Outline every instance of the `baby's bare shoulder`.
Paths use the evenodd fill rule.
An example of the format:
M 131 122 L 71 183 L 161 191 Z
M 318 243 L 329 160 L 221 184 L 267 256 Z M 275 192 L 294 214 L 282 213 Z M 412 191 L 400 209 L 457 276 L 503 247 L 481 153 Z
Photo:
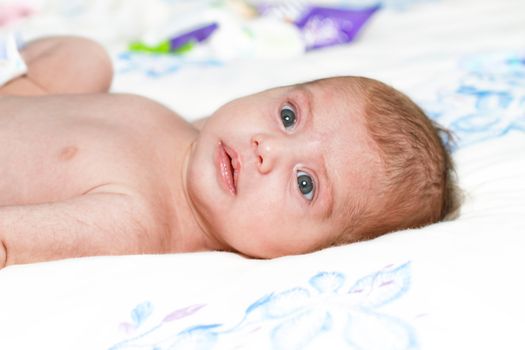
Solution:
M 0 96 L 0 124 L 4 125 L 15 123 L 33 124 L 33 120 L 45 123 L 52 120 L 54 125 L 70 125 L 73 121 L 77 126 L 90 125 L 106 126 L 117 127 L 153 128 L 160 129 L 174 127 L 180 130 L 190 126 L 181 116 L 167 107 L 149 98 L 132 94 L 115 94 L 79 94 L 36 96 L 25 97 L 19 96 Z
M 121 107 L 125 106 L 130 109 L 144 109 L 160 111 L 165 111 L 174 112 L 159 102 L 147 97 L 140 95 L 128 93 L 109 93 L 111 94 L 87 95 L 88 96 L 94 96 L 95 98 L 99 98 L 99 103 L 108 103 L 113 105 L 117 105 Z
M 165 106 L 149 98 L 139 95 L 123 93 L 102 93 L 100 94 L 74 94 L 56 95 L 34 96 L 12 96 L 4 95 L 0 96 L 0 111 L 19 110 L 38 110 L 42 111 L 59 109 L 61 111 L 75 110 L 79 112 L 91 112 L 99 110 L 110 111 L 118 110 L 124 112 L 142 113 L 147 112 L 154 112 L 172 114 L 177 114 Z

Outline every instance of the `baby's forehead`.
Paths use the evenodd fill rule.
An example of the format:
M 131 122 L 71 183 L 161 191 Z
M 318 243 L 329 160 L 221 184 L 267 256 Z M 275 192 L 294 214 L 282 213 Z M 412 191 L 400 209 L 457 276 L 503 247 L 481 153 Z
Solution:
M 339 215 L 346 216 L 350 211 L 357 215 L 358 208 L 366 207 L 367 197 L 375 194 L 375 187 L 374 182 L 381 183 L 384 176 L 381 157 L 376 144 L 371 136 L 367 121 L 366 105 L 367 101 L 361 84 L 349 77 L 323 79 L 305 84 L 305 88 L 311 90 L 314 101 L 314 107 L 317 119 L 332 121 L 336 125 L 331 129 L 333 140 L 330 149 L 331 155 L 327 156 L 327 164 L 328 170 L 332 175 L 333 189 L 335 196 L 340 198 Z
M 289 87 L 289 91 L 302 91 L 309 95 L 313 106 L 320 111 L 324 109 L 331 109 L 335 108 L 341 113 L 361 114 L 364 106 L 364 95 L 355 82 L 350 77 L 345 78 L 328 78 L 294 85 Z
M 242 97 L 239 101 L 250 101 L 262 103 L 272 103 L 277 102 L 282 103 L 282 100 L 291 99 L 286 102 L 295 102 L 308 104 L 308 108 L 313 108 L 318 112 L 322 112 L 326 109 L 332 109 L 337 108 L 342 114 L 344 110 L 354 113 L 361 112 L 361 104 L 362 96 L 357 89 L 353 81 L 350 77 L 338 77 L 336 78 L 328 78 L 312 81 L 280 86 L 261 91 L 252 95 Z
M 361 207 L 365 196 L 370 193 L 366 190 L 372 188 L 371 183 L 381 175 L 381 161 L 374 142 L 371 137 L 367 125 L 365 111 L 365 100 L 362 93 L 351 78 L 330 78 L 297 85 L 292 88 L 307 91 L 311 100 L 311 116 L 317 132 L 321 132 L 325 134 L 322 140 L 327 143 L 320 147 L 324 152 L 324 157 L 328 175 L 327 180 L 331 182 L 334 198 L 338 199 L 339 205 L 334 205 L 335 216 L 344 217 L 354 208 Z

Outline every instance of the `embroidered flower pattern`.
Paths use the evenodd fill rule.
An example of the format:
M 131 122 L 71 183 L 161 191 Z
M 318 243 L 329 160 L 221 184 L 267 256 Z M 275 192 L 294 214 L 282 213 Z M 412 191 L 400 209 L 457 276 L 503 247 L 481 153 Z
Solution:
M 459 137 L 457 148 L 502 136 L 513 130 L 525 131 L 525 53 L 496 53 L 490 54 L 470 56 L 463 60 L 459 80 L 456 84 L 440 92 L 435 101 L 423 102 L 422 104 L 430 116 L 444 126 L 452 130 Z
M 266 295 L 254 302 L 245 311 L 244 316 L 236 325 L 218 324 L 200 324 L 181 330 L 174 330 L 173 334 L 168 335 L 166 331 L 160 332 L 161 324 L 140 335 L 116 345 L 111 349 L 128 349 L 140 347 L 159 350 L 164 349 L 220 349 L 224 347 L 249 346 L 256 339 L 263 348 L 284 349 L 303 349 L 314 348 L 314 344 L 324 344 L 327 339 L 341 347 L 352 349 L 415 349 L 417 345 L 415 332 L 409 324 L 395 316 L 381 312 L 382 307 L 397 300 L 406 293 L 410 285 L 410 262 L 397 266 L 390 266 L 361 278 L 350 285 L 342 272 L 320 272 L 311 277 L 306 286 L 300 286 Z

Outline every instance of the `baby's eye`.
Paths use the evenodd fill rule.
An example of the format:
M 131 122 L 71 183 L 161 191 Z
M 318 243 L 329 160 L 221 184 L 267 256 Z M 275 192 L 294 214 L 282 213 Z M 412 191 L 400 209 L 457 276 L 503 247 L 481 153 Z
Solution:
M 297 174 L 297 182 L 299 190 L 304 197 L 310 202 L 313 198 L 314 193 L 315 189 L 314 182 L 311 176 L 308 174 L 302 171 L 298 171 Z
M 288 129 L 294 127 L 296 122 L 296 114 L 294 108 L 289 105 L 286 105 L 281 108 L 280 114 L 281 120 L 285 129 Z

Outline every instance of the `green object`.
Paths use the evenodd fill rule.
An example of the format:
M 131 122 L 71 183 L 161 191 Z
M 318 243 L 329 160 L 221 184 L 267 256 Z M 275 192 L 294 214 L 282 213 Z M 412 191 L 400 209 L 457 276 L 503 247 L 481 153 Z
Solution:
M 195 45 L 195 41 L 189 41 L 180 46 L 176 48 L 172 48 L 168 39 L 156 45 L 148 45 L 144 43 L 139 41 L 130 43 L 128 47 L 129 50 L 135 52 L 151 53 L 156 54 L 177 54 L 181 55 L 186 53 L 192 50 Z
M 157 45 L 151 46 L 146 44 L 142 42 L 133 42 L 129 44 L 129 47 L 128 47 L 130 51 L 140 52 L 151 53 L 158 53 L 165 54 L 170 53 L 170 45 L 169 41 L 164 41 Z

